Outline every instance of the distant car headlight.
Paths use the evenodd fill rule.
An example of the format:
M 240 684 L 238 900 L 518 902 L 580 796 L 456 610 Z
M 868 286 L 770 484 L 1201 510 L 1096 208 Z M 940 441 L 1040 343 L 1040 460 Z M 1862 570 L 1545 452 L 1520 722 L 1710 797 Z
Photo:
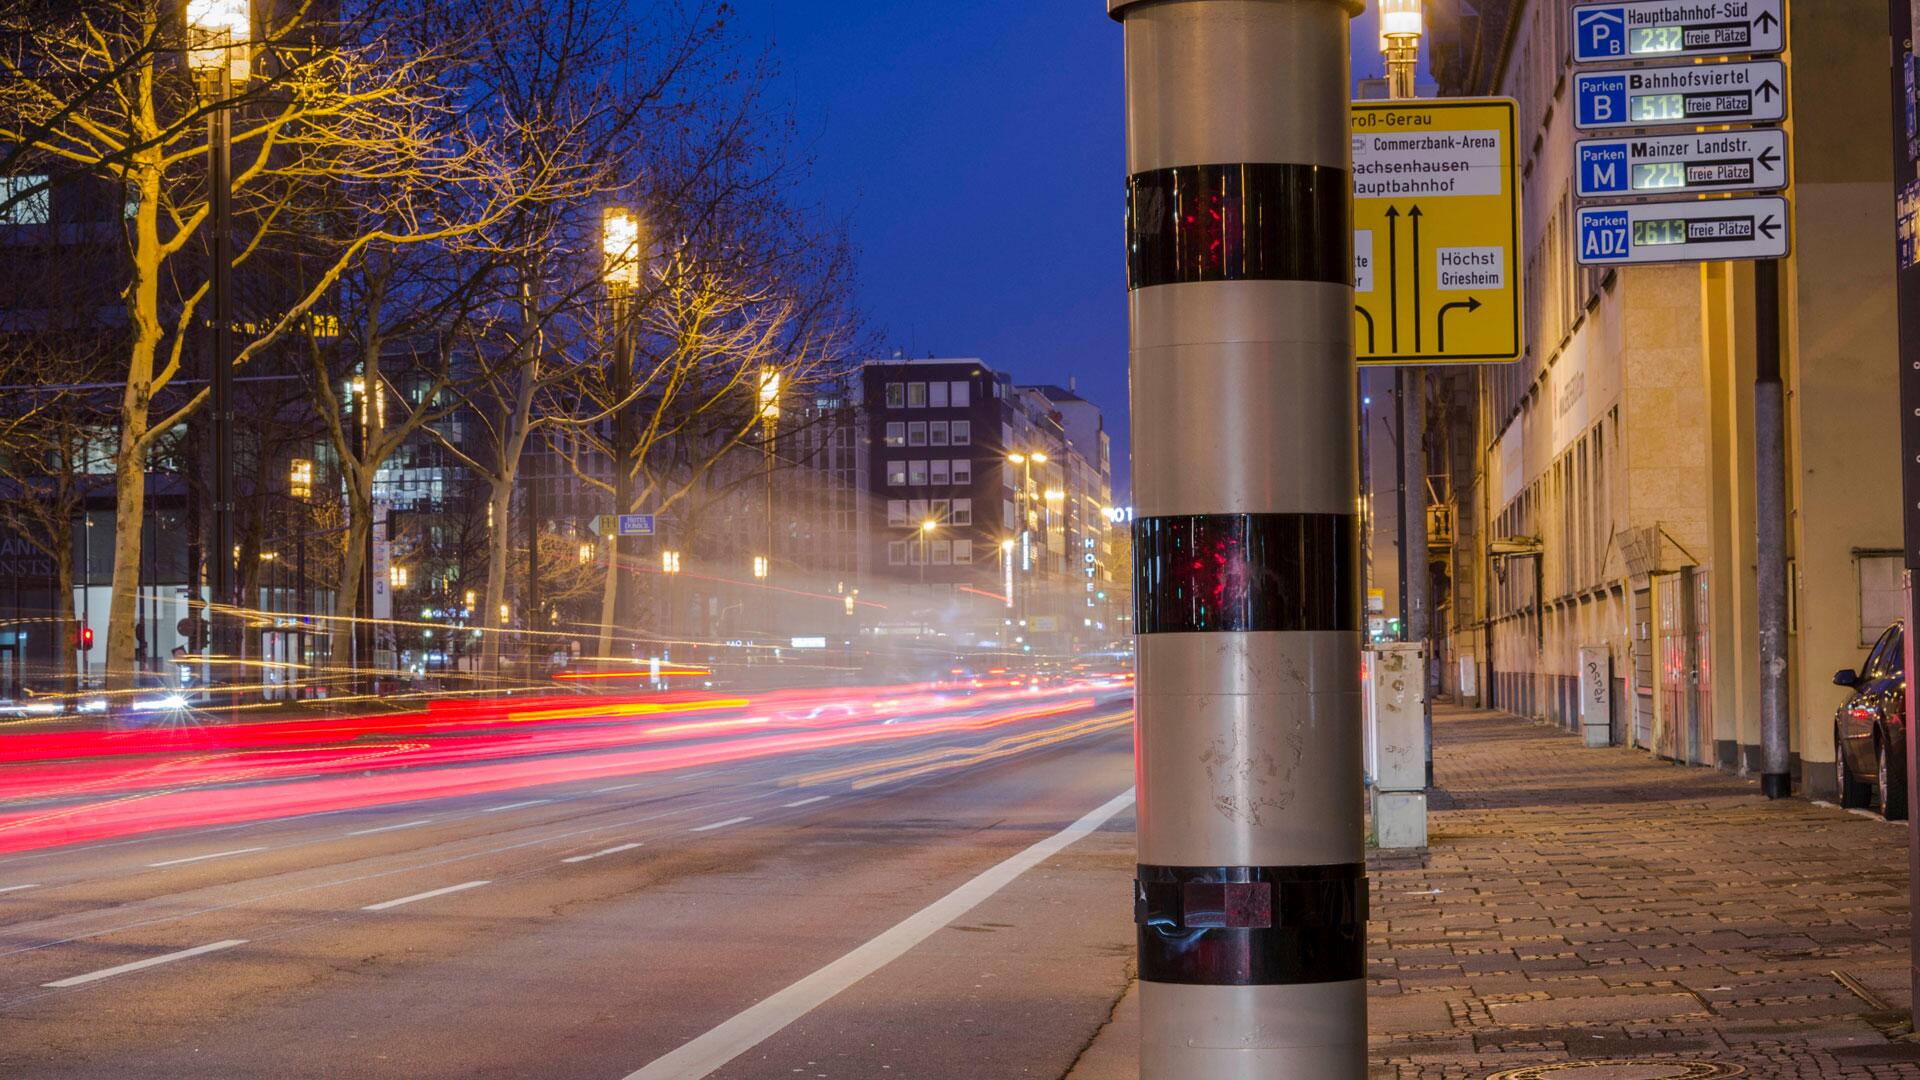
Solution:
M 186 699 L 182 696 L 177 694 L 171 694 L 160 698 L 137 701 L 131 706 L 134 711 L 169 711 L 185 709 L 187 705 Z

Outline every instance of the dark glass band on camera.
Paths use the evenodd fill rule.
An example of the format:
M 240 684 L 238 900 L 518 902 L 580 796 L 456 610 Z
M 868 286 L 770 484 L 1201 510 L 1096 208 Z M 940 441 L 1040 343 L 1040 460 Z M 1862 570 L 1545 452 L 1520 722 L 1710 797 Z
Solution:
M 1364 977 L 1368 894 L 1363 864 L 1273 867 L 1211 867 L 1137 866 L 1135 910 L 1141 978 L 1153 982 L 1198 985 L 1282 985 L 1356 980 Z
M 1300 281 L 1348 284 L 1352 281 L 1351 180 L 1348 170 L 1314 165 L 1244 163 L 1184 166 L 1141 172 L 1128 181 L 1128 257 L 1129 290 L 1168 284 L 1247 280 Z
M 1136 633 L 1300 631 L 1355 631 L 1359 626 L 1356 523 L 1352 514 L 1273 514 L 1204 515 L 1137 519 L 1134 526 Z

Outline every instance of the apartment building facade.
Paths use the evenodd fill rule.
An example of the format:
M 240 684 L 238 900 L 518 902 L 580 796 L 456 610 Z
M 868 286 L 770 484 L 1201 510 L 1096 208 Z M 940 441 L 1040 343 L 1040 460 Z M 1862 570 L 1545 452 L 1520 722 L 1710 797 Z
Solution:
M 1432 14 L 1434 73 L 1444 95 L 1509 95 L 1520 103 L 1529 340 L 1522 363 L 1443 375 L 1452 389 L 1433 394 L 1439 427 L 1471 437 L 1428 439 L 1429 461 L 1461 523 L 1444 556 L 1457 599 L 1438 627 L 1449 690 L 1571 727 L 1579 722 L 1583 649 L 1610 700 L 1613 739 L 1682 762 L 1756 771 L 1759 733 L 1753 465 L 1753 267 L 1735 262 L 1588 270 L 1575 263 L 1569 7 L 1567 0 L 1486 0 L 1441 6 Z M 1888 51 L 1884 10 L 1868 0 L 1835 0 L 1792 7 L 1790 122 L 1795 249 L 1783 270 L 1792 738 L 1798 791 L 1832 794 L 1834 670 L 1852 666 L 1898 609 L 1899 489 L 1894 389 L 1893 210 L 1886 93 L 1877 87 Z
M 1103 593 L 1114 568 L 1104 537 L 1111 476 L 1103 424 L 1097 409 L 1067 388 L 1023 387 L 976 359 L 887 359 L 866 364 L 864 379 L 872 454 L 870 485 L 875 579 L 886 587 L 889 612 L 875 633 L 912 636 L 954 653 L 994 651 L 1064 656 L 1108 631 Z M 1088 583 L 1094 584 L 1095 607 L 1088 607 Z

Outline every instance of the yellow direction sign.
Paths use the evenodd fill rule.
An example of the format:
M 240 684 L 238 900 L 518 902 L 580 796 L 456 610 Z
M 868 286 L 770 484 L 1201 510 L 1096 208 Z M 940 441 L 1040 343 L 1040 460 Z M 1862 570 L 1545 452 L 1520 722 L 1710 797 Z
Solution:
M 1366 101 L 1353 104 L 1356 351 L 1361 364 L 1433 364 L 1507 362 L 1519 359 L 1522 349 L 1520 198 L 1515 101 L 1491 98 Z

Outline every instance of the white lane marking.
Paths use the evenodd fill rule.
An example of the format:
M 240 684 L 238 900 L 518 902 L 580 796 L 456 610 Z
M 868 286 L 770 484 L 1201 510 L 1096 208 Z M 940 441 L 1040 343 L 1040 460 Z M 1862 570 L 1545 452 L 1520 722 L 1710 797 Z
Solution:
M 401 830 L 424 825 L 431 823 L 434 819 L 419 819 L 419 820 L 370 828 L 349 832 L 344 835 L 351 837 L 356 837 Z
M 821 795 L 783 804 L 787 808 L 794 808 L 801 807 L 816 803 L 827 799 L 831 796 Z
M 589 793 L 596 794 L 607 793 L 619 791 L 641 786 L 642 782 L 635 782 L 596 789 Z
M 596 852 L 564 858 L 560 861 L 570 864 L 587 861 L 601 857 L 635 849 L 644 846 L 640 843 L 634 842 L 610 847 Z
M 555 801 L 551 799 L 539 799 L 512 803 L 486 808 L 478 811 L 478 813 L 486 814 L 546 804 Z
M 268 850 L 264 846 L 239 849 L 156 862 L 146 864 L 150 868 L 159 868 L 186 864 Z
M 699 833 L 715 830 L 749 821 L 753 818 L 746 816 L 740 816 L 692 828 L 690 832 Z
M 814 1009 L 896 959 L 1033 868 L 1093 832 L 1134 803 L 1135 791 L 1130 788 L 1059 832 L 1002 861 L 860 947 L 726 1021 L 714 1029 L 627 1076 L 624 1080 L 701 1080 Z
M 364 906 L 363 911 L 381 911 L 424 900 L 472 889 L 490 884 L 491 880 L 478 880 L 441 888 Z
M 9 893 L 33 888 L 40 887 L 37 882 L 32 884 L 22 884 L 0 887 L 0 893 Z
M 246 939 L 230 939 L 161 955 L 81 975 L 42 984 L 46 988 L 67 988 L 81 985 L 155 966 L 245 944 Z
M 0 958 L 168 923 L 266 901 L 281 899 L 322 889 L 409 874 L 587 835 L 621 829 L 693 812 L 700 807 L 683 807 L 627 820 L 574 829 L 455 855 L 427 862 L 329 880 L 310 886 L 303 885 L 186 910 L 169 910 L 162 915 L 10 947 L 0 943 Z M 54 926 L 79 919 L 113 913 L 95 909 L 51 917 L 23 926 L 28 929 Z M 137 906 L 152 910 L 155 901 L 143 901 Z M 732 802 L 752 802 L 760 797 L 754 796 Z M 15 931 L 24 927 L 8 927 Z

